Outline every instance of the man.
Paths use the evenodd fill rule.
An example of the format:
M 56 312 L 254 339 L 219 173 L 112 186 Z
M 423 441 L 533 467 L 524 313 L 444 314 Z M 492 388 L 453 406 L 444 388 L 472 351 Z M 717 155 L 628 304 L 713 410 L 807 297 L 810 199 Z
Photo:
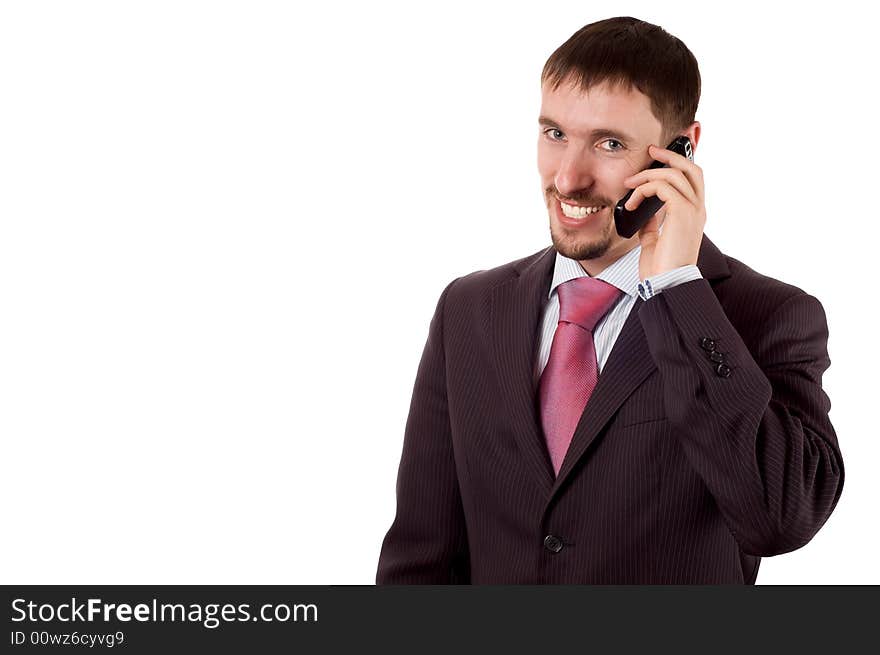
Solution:
M 820 378 L 829 365 L 826 318 L 820 302 L 798 288 L 764 276 L 720 252 L 703 234 L 706 215 L 701 167 L 664 147 L 681 134 L 697 149 L 701 126 L 694 119 L 701 90 L 697 62 L 683 43 L 660 28 L 632 18 L 614 18 L 584 26 L 550 57 L 543 71 L 537 164 L 548 209 L 552 246 L 503 266 L 457 278 L 441 294 L 417 373 L 397 481 L 397 515 L 381 547 L 377 584 L 694 584 L 755 583 L 760 558 L 790 551 L 805 545 L 829 517 L 840 496 L 845 471 Z M 631 189 L 630 210 L 652 195 L 663 200 L 663 208 L 631 239 L 617 235 L 613 205 Z M 652 159 L 669 166 L 645 171 Z

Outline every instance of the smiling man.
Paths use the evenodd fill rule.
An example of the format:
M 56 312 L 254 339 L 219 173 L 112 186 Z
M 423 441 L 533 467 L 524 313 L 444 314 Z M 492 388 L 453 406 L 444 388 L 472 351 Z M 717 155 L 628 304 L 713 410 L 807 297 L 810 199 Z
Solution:
M 551 246 L 509 264 L 456 278 L 441 293 L 416 377 L 397 481 L 397 515 L 382 544 L 377 575 L 379 584 L 754 584 L 761 559 L 804 546 L 827 520 L 840 498 L 844 477 L 843 464 L 821 379 L 828 366 L 826 319 L 820 301 L 797 287 L 762 275 L 723 253 L 703 234 L 706 217 L 703 175 L 699 165 L 663 147 L 682 134 L 697 148 L 701 125 L 694 120 L 700 94 L 699 65 L 682 42 L 655 25 L 623 16 L 584 26 L 554 53 L 544 66 L 538 133 L 538 167 L 549 216 Z M 632 238 L 623 238 L 616 231 L 612 208 L 632 189 L 629 210 L 655 195 L 664 205 Z M 653 159 L 668 166 L 646 170 Z

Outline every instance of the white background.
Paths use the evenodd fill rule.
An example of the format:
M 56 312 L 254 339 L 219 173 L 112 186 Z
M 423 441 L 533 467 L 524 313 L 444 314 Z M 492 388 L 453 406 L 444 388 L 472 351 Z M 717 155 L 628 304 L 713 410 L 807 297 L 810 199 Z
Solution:
M 451 279 L 534 253 L 551 243 L 536 165 L 540 72 L 547 57 L 581 25 L 615 15 L 633 15 L 658 24 L 682 39 L 699 59 L 703 83 L 697 161 L 706 173 L 707 235 L 727 254 L 819 297 L 827 311 L 832 364 L 824 379 L 846 464 L 846 481 L 839 507 L 811 543 L 794 553 L 762 560 L 759 584 L 878 583 L 878 465 L 875 242 L 877 238 L 876 20 L 858 3 L 727 4 L 654 2 L 406 3 L 152 2 L 7 2 L 0 11 L 0 538 L 0 583 L 210 583 L 373 584 L 380 543 L 394 516 L 397 467 L 416 369 L 439 294 Z

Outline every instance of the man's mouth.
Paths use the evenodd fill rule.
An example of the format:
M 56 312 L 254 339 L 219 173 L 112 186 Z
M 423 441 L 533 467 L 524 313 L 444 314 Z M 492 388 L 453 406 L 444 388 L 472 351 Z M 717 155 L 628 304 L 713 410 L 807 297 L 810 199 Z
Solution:
M 605 208 L 605 205 L 586 206 L 572 205 L 559 201 L 563 214 L 569 218 L 582 218 L 598 212 Z

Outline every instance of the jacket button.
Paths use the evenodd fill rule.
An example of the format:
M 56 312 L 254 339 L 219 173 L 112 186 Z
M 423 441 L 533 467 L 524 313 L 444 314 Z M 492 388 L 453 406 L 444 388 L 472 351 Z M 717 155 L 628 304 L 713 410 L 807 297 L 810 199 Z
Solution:
M 707 337 L 702 337 L 699 342 L 700 347 L 710 352 L 714 350 L 716 345 L 714 340 Z
M 731 369 L 728 365 L 724 363 L 720 363 L 716 368 L 716 373 L 720 376 L 726 378 L 730 377 Z
M 724 354 L 717 351 L 712 351 L 709 355 L 709 359 L 714 362 L 719 363 L 724 362 Z
M 561 551 L 563 547 L 562 541 L 557 537 L 553 535 L 547 535 L 544 540 L 544 546 L 553 553 L 557 553 Z

